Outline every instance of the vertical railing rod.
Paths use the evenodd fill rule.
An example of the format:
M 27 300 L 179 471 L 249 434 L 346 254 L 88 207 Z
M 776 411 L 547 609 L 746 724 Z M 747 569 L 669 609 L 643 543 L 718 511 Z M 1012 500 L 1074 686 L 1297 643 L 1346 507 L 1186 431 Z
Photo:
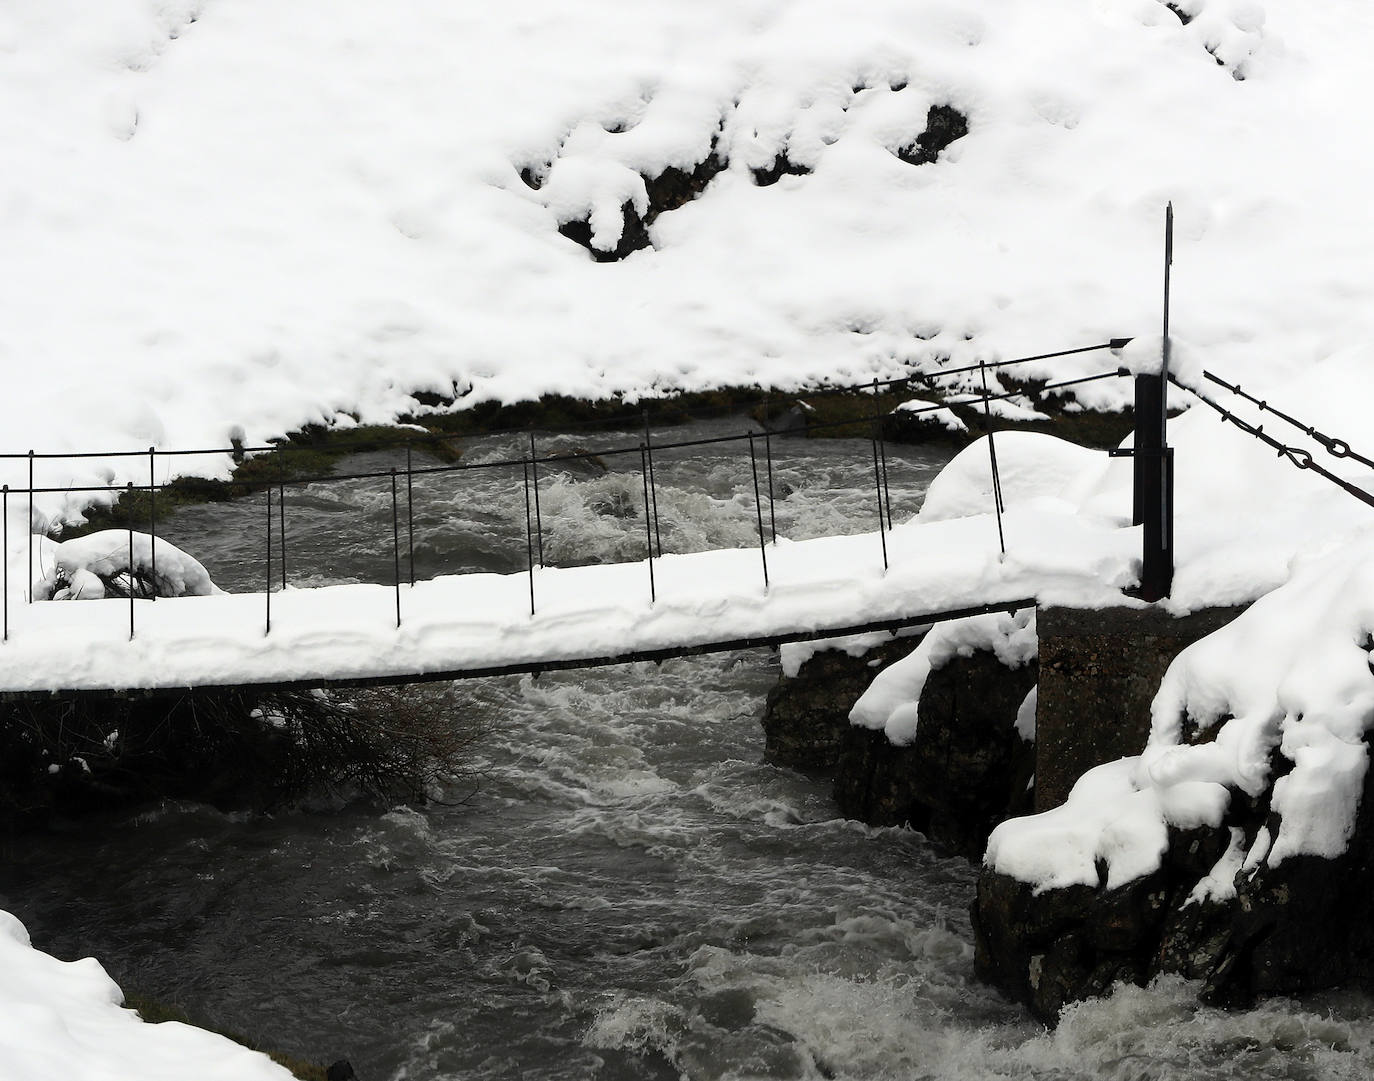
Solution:
M 272 492 L 270 484 L 265 487 L 266 513 L 266 540 L 265 589 L 265 636 L 270 635 L 271 627 L 272 556 Z
M 650 494 L 649 489 L 649 471 L 647 449 L 644 443 L 640 443 L 640 448 L 645 518 L 646 540 L 651 591 L 651 604 L 656 603 L 656 585 L 653 561 L 654 557 L 654 547 L 652 531 Z
M 884 515 L 880 467 L 878 453 L 877 440 L 875 436 L 871 439 L 875 482 L 875 490 L 879 529 L 884 572 L 889 569 L 889 564 L 886 540 L 886 532 L 884 528 Z
M 773 457 L 771 451 L 771 429 L 765 428 L 765 449 L 769 512 L 769 520 L 771 540 L 776 544 L 775 490 L 774 485 Z
M 644 429 L 645 435 L 644 446 L 646 453 L 649 490 L 651 495 L 653 527 L 658 556 L 661 558 L 663 554 L 657 502 L 656 484 L 648 410 L 644 409 L 643 414 Z
M 880 391 L 876 379 L 873 386 L 875 401 L 875 430 L 877 439 L 881 469 L 881 481 L 887 520 L 887 527 L 890 531 L 894 525 L 891 508 L 890 490 L 883 424 L 883 417 L 880 403 Z
M 33 561 L 34 499 L 34 449 L 29 449 L 28 456 L 28 561 L 27 579 L 28 585 L 26 589 L 28 604 L 33 602 L 32 582 L 34 574 Z
M 150 573 L 153 584 L 153 601 L 157 599 L 158 592 L 156 586 L 157 581 L 156 536 L 157 529 L 156 518 L 156 490 L 155 447 L 149 446 L 149 494 L 150 504 L 149 509 L 150 521 Z M 132 515 L 132 506 L 129 511 Z
M 409 584 L 413 587 L 415 583 L 414 548 L 413 505 L 413 469 L 412 446 L 411 440 L 406 442 L 406 474 L 407 508 L 408 562 Z
M 133 641 L 135 634 L 135 575 L 132 504 L 134 493 L 134 483 L 130 480 L 127 485 L 128 511 L 128 578 L 129 600 L 129 640 Z
M 393 576 L 394 586 L 396 627 L 399 629 L 401 625 L 401 583 L 399 541 L 399 524 L 397 474 L 397 469 L 393 466 L 390 471 L 393 538 Z
M 1005 509 L 1000 481 L 1000 475 L 996 453 L 990 405 L 990 395 L 985 364 L 980 362 L 979 367 L 983 388 L 983 398 L 985 427 L 989 450 L 992 487 L 998 531 L 1000 553 L 1005 556 L 1005 538 L 1002 517 Z
M 0 529 L 3 533 L 3 538 L 0 543 L 3 548 L 4 563 L 3 568 L 3 641 L 7 643 L 9 626 L 8 616 L 9 582 L 8 521 L 9 488 L 8 484 L 3 484 L 3 514 Z
M 763 572 L 765 592 L 769 590 L 770 586 L 766 546 L 762 514 L 762 503 L 760 493 L 759 475 L 754 433 L 750 432 L 748 437 L 756 510 L 756 518 Z
M 527 567 L 530 603 L 530 613 L 532 618 L 535 614 L 535 590 L 534 569 L 535 565 L 533 531 L 533 526 L 531 512 L 531 491 L 530 476 L 531 460 L 522 461 L 522 468 L 524 483 L 527 552 Z
M 542 515 L 540 502 L 539 483 L 537 468 L 537 457 L 535 439 L 535 433 L 531 430 L 529 434 L 530 444 L 530 466 L 532 479 L 535 532 L 537 542 L 538 564 L 542 569 L 545 561 L 542 533 Z
M 288 569 L 287 565 L 288 555 L 286 525 L 285 487 L 284 479 L 279 486 L 279 536 L 281 551 L 281 585 L 283 590 L 287 589 L 288 579 Z

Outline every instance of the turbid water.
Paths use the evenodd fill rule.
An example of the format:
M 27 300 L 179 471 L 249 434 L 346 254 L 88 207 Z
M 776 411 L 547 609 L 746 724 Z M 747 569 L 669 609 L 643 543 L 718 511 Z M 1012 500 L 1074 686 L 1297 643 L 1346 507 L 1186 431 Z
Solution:
M 1074 1008 L 1051 1034 L 974 979 L 968 916 L 975 871 L 906 830 L 872 829 L 837 818 L 825 783 L 764 763 L 758 718 L 779 666 L 766 650 L 662 664 L 464 683 L 453 690 L 453 722 L 482 728 L 474 771 L 444 795 L 464 802 L 418 808 L 318 807 L 254 818 L 183 804 L 9 843 L 0 876 L 0 905 L 26 920 L 36 944 L 65 958 L 95 954 L 124 986 L 185 1007 L 204 1019 L 315 1059 L 350 1058 L 363 1081 L 466 1079 L 1059 1079 L 1364 1078 L 1374 1074 L 1374 1011 L 1368 998 L 1350 992 L 1231 1013 L 1197 1007 L 1192 985 L 1172 980 Z M 416 563 L 420 576 L 453 569 L 520 570 L 525 560 L 523 480 L 497 470 L 427 480 L 415 489 Z M 291 581 L 388 580 L 394 564 L 389 483 L 287 492 Z M 640 477 L 610 462 L 540 477 L 549 562 L 644 556 Z M 790 536 L 871 529 L 877 523 L 868 443 L 775 441 L 778 533 Z M 660 524 L 666 551 L 757 542 L 750 462 L 735 449 L 706 450 L 659 461 Z M 185 510 L 166 529 L 230 589 L 262 588 L 260 501 Z M 899 521 L 916 508 L 940 456 L 889 447 L 893 510 Z M 484 440 L 467 451 L 472 462 L 519 451 L 514 441 Z M 551 449 L 591 444 L 568 436 Z

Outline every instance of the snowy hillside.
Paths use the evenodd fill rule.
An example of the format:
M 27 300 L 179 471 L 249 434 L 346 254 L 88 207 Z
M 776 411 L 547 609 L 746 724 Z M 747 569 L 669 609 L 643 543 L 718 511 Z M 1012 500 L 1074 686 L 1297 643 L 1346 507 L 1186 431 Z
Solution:
M 3 450 L 220 442 L 235 424 L 255 440 L 348 410 L 379 420 L 411 407 L 414 389 L 512 399 L 548 391 L 587 395 L 758 381 L 780 384 L 898 372 L 911 362 L 1017 355 L 1154 331 L 1158 324 L 1161 211 L 1170 198 L 1178 209 L 1175 332 L 1203 346 L 1220 371 L 1303 364 L 1367 334 L 1374 316 L 1368 191 L 1374 182 L 1374 152 L 1353 136 L 1371 89 L 1365 54 L 1374 13 L 1356 0 L 1186 0 L 1173 10 L 1156 0 L 873 0 L 857 8 L 814 0 L 532 3 L 500 8 L 416 0 L 282 4 L 259 0 L 17 0 L 0 11 L 0 127 L 6 154 L 0 181 L 0 357 L 9 376 Z M 626 203 L 652 220 L 628 259 L 598 263 L 586 246 L 617 247 Z M 672 210 L 645 193 L 672 167 L 706 182 L 699 196 Z M 921 165 L 928 118 L 966 117 L 967 133 Z

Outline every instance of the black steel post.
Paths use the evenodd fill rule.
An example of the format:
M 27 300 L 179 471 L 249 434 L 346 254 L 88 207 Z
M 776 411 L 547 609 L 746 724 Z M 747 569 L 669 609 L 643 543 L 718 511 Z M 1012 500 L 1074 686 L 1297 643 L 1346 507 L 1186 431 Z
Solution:
M 1153 603 L 1170 595 L 1174 570 L 1173 541 L 1173 520 L 1172 450 L 1167 446 L 1167 382 L 1171 357 L 1170 320 L 1171 269 L 1173 241 L 1173 211 L 1170 203 L 1166 209 L 1161 373 L 1157 375 L 1138 375 L 1135 379 L 1134 500 L 1133 519 L 1143 527 L 1141 580 L 1139 590 L 1140 598 Z
M 271 625 L 272 553 L 272 492 L 270 484 L 265 488 L 266 510 L 266 550 L 265 583 L 265 636 L 270 635 Z
M 531 515 L 531 492 L 530 461 L 522 461 L 522 468 L 524 485 L 527 549 L 527 568 L 529 581 L 530 611 L 531 618 L 535 615 L 534 544 L 533 539 L 533 529 Z
M 542 535 L 542 512 L 541 512 L 535 438 L 535 433 L 530 431 L 530 456 L 532 483 L 534 500 L 534 514 L 538 559 L 538 565 L 542 568 L 545 562 Z
M 651 604 L 656 603 L 656 586 L 653 563 L 654 555 L 654 548 L 652 532 L 650 495 L 649 490 L 648 463 L 647 450 L 642 442 L 640 446 L 642 479 L 644 496 L 646 537 L 651 593 Z
M 150 519 L 150 572 L 154 586 L 153 595 L 153 600 L 157 600 L 156 526 L 156 489 L 155 448 L 150 446 L 149 451 L 149 487 L 150 505 L 149 509 Z
M 393 466 L 390 470 L 393 537 L 393 571 L 396 623 L 398 629 L 401 625 L 401 586 L 399 543 L 399 523 L 397 477 L 397 470 Z
M 9 573 L 8 530 L 8 515 L 9 487 L 6 483 L 3 487 L 3 506 L 2 523 L 0 529 L 3 533 L 3 538 L 0 542 L 4 554 L 3 575 L 3 641 L 7 642 L 9 625 L 8 623 Z
M 129 481 L 127 485 L 128 508 L 129 512 L 128 517 L 129 522 L 128 531 L 128 578 L 129 600 L 129 638 L 131 642 L 134 638 L 135 630 L 135 606 L 134 602 L 135 592 L 134 549 L 132 521 L 132 500 L 134 492 L 133 482 Z
M 891 510 L 885 442 L 882 426 L 882 416 L 880 403 L 880 391 L 878 381 L 874 380 L 873 387 L 875 406 L 874 429 L 879 455 L 883 504 L 886 511 L 887 528 L 890 530 L 893 526 Z
M 770 587 L 766 546 L 763 523 L 758 467 L 754 433 L 750 432 L 748 436 L 756 509 L 756 517 L 765 589 L 766 593 Z

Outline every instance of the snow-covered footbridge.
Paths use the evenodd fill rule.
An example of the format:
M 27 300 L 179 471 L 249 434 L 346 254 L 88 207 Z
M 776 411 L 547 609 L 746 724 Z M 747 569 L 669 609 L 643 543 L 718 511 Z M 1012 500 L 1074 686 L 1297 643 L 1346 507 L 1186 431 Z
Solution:
M 57 544 L 11 524 L 40 500 L 73 492 L 33 481 L 35 464 L 63 456 L 9 455 L 10 465 L 29 469 L 27 486 L 4 486 L 5 568 L 0 698 L 163 693 L 234 686 L 311 687 L 438 680 L 649 660 L 914 626 L 980 612 L 1012 610 L 1049 598 L 1108 604 L 1139 577 L 1138 538 L 1115 523 L 1094 522 L 1066 508 L 1007 500 L 1007 494 L 1052 491 L 1096 453 L 1071 447 L 1073 462 L 1051 463 L 1039 452 L 1028 467 L 1021 454 L 1025 433 L 1001 432 L 993 445 L 965 452 L 953 505 L 897 525 L 893 520 L 881 423 L 876 414 L 859 422 L 872 444 L 866 533 L 793 540 L 778 536 L 773 519 L 773 432 L 757 430 L 673 444 L 649 438 L 567 456 L 631 456 L 643 556 L 636 561 L 571 567 L 544 566 L 539 477 L 557 469 L 562 458 L 537 454 L 532 436 L 522 458 L 416 465 L 407 448 L 403 468 L 306 479 L 313 482 L 366 479 L 390 494 L 389 528 L 373 542 L 393 571 L 380 583 L 297 588 L 289 585 L 282 518 L 288 488 L 307 483 L 301 478 L 259 483 L 260 527 L 241 544 L 261 589 L 229 594 L 216 588 L 199 562 L 158 536 L 158 469 L 174 451 L 141 450 L 148 481 L 83 490 L 142 497 L 139 524 Z M 516 499 L 524 486 L 523 572 L 447 574 L 414 580 L 410 491 L 417 478 L 471 470 L 514 470 Z M 757 527 L 754 546 L 683 554 L 665 553 L 659 533 L 655 461 L 704 444 L 730 444 L 745 470 L 744 500 Z M 1123 340 L 1071 351 L 1114 350 L 1111 367 L 1093 379 L 1125 374 L 1116 366 Z M 982 409 L 1013 394 L 1000 392 L 962 397 Z M 941 373 L 987 380 L 983 365 Z M 948 407 L 907 402 L 909 415 Z M 94 596 L 98 603 L 49 603 Z

